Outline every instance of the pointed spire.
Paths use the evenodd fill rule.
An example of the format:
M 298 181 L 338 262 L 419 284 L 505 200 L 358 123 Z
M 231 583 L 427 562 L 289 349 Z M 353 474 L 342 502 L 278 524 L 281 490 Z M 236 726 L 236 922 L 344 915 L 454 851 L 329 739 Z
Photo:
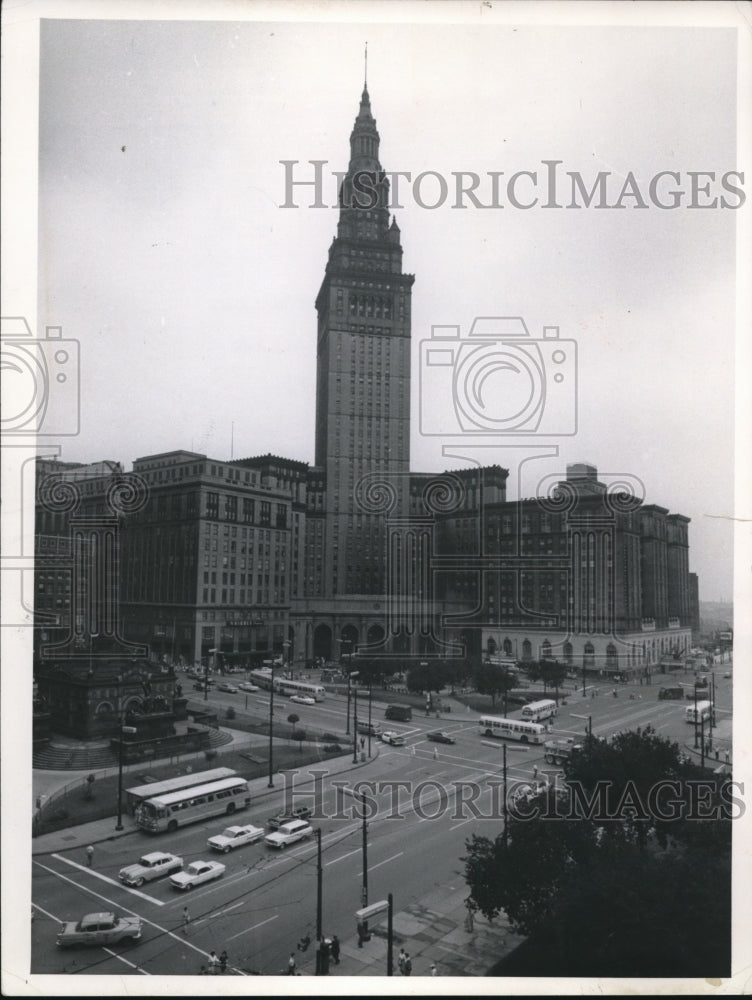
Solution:
M 365 63 L 364 76 L 364 90 L 367 90 L 367 40 L 365 43 L 365 50 L 364 59 Z

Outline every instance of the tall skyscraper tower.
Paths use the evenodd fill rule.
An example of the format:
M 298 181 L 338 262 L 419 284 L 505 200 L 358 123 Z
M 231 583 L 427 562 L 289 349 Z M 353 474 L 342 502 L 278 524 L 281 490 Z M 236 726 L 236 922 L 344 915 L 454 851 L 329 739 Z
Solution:
M 365 85 L 350 141 L 350 162 L 340 189 L 338 232 L 330 247 L 324 280 L 316 300 L 318 319 L 316 429 L 315 460 L 323 480 L 323 578 L 318 596 L 332 598 L 353 595 L 385 595 L 385 512 L 369 511 L 359 499 L 358 483 L 369 474 L 382 474 L 393 483 L 400 497 L 407 495 L 409 469 L 411 292 L 414 276 L 403 273 L 400 234 L 395 218 L 389 219 L 389 182 L 379 162 L 379 134 L 371 110 L 368 91 Z

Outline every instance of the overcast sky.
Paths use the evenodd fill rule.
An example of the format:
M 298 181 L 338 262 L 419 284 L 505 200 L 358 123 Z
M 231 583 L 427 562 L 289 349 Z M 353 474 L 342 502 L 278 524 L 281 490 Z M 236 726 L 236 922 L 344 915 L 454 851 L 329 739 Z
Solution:
M 603 473 L 639 476 L 648 500 L 690 517 L 690 569 L 699 573 L 702 600 L 731 597 L 734 449 L 735 228 L 740 214 L 732 209 L 690 209 L 690 171 L 716 171 L 709 197 L 722 195 L 719 176 L 737 169 L 736 33 L 724 27 L 564 27 L 505 24 L 491 19 L 453 25 L 104 20 L 49 20 L 42 22 L 39 109 L 39 327 L 55 325 L 81 342 L 82 432 L 63 446 L 64 459 L 121 461 L 185 447 L 223 460 L 268 452 L 312 463 L 314 452 L 316 298 L 336 223 L 335 208 L 312 208 L 309 188 L 296 189 L 297 208 L 285 208 L 284 160 L 298 160 L 301 180 L 313 177 L 308 160 L 324 160 L 324 197 L 330 206 L 336 196 L 331 171 L 344 170 L 364 78 L 363 45 L 368 40 L 368 87 L 381 138 L 381 163 L 389 171 L 436 171 L 449 180 L 451 193 L 437 209 L 422 208 L 403 181 L 399 221 L 406 271 L 414 274 L 411 463 L 415 470 L 440 470 L 460 463 L 441 452 L 446 440 L 419 433 L 420 345 L 435 324 L 459 324 L 466 335 L 475 316 L 522 316 L 535 339 L 548 324 L 578 345 L 577 435 L 559 439 L 559 456 L 537 463 L 539 476 L 562 471 L 567 462 L 588 460 Z M 578 172 L 590 188 L 599 171 L 610 171 L 608 202 L 614 204 L 630 171 L 650 206 L 637 210 L 629 197 L 621 209 L 518 209 L 509 204 L 504 185 L 514 171 L 538 171 L 538 196 L 545 201 L 543 160 L 561 160 L 561 203 L 571 200 L 565 172 Z M 480 175 L 479 200 L 491 200 L 490 172 L 501 172 L 501 209 L 455 208 L 451 174 L 462 169 Z M 665 211 L 648 202 L 649 181 L 661 170 L 678 171 L 683 204 Z M 484 458 L 511 467 L 533 442 L 525 449 L 486 448 Z M 432 382 L 431 413 L 452 404 Z M 427 181 L 418 194 L 430 205 L 439 189 Z M 522 484 L 525 496 L 536 490 L 535 476 Z M 533 190 L 520 181 L 520 200 Z

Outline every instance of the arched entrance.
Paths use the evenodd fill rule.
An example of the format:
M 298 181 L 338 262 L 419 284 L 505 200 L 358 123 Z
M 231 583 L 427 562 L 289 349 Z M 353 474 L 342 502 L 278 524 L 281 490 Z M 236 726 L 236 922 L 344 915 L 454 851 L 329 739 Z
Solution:
M 317 626 L 314 631 L 313 642 L 313 651 L 314 657 L 322 657 L 326 660 L 330 660 L 332 656 L 332 633 L 331 628 L 327 625 L 322 623 Z

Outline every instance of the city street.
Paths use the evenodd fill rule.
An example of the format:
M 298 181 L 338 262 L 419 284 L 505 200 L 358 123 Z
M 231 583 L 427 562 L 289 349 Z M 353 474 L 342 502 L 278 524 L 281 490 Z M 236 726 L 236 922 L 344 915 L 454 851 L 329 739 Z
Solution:
M 315 837 L 279 853 L 257 842 L 220 857 L 227 869 L 220 879 L 181 894 L 164 879 L 130 890 L 117 881 L 118 870 L 151 849 L 179 854 L 185 862 L 220 858 L 207 849 L 205 840 L 225 827 L 222 817 L 156 836 L 135 833 L 96 845 L 94 868 L 89 870 L 81 847 L 34 856 L 32 897 L 35 911 L 32 933 L 32 967 L 37 973 L 196 974 L 211 952 L 228 951 L 230 969 L 242 974 L 279 974 L 300 938 L 316 934 L 317 850 Z M 462 884 L 464 841 L 472 832 L 492 837 L 501 832 L 502 743 L 480 735 L 477 715 L 453 701 L 453 711 L 437 719 L 418 710 L 410 723 L 385 722 L 382 704 L 372 704 L 372 720 L 407 737 L 405 746 L 391 747 L 372 737 L 372 759 L 356 770 L 322 779 L 323 802 L 310 822 L 322 832 L 323 933 L 349 937 L 355 930 L 355 912 L 363 903 L 363 825 L 350 788 L 361 782 L 368 797 L 367 873 L 369 902 L 392 895 L 399 910 L 441 886 Z M 619 685 L 617 698 L 609 688 L 567 691 L 554 723 L 552 738 L 581 737 L 587 729 L 589 714 L 594 735 L 603 736 L 649 724 L 661 735 L 691 746 L 694 731 L 684 720 L 688 701 L 658 700 L 662 676 L 651 685 Z M 107 948 L 60 950 L 54 945 L 59 922 L 94 910 L 110 910 L 141 917 L 145 925 L 141 942 Z M 530 780 L 546 771 L 553 780 L 558 769 L 544 763 L 542 746 L 526 747 L 508 742 L 507 780 Z M 345 732 L 346 698 L 336 695 L 315 706 L 290 704 L 304 724 Z M 730 747 L 731 680 L 716 677 L 717 722 L 716 744 Z M 282 805 L 282 779 L 277 779 L 279 793 L 252 805 L 237 821 L 262 826 Z M 298 788 L 293 780 L 294 804 L 314 805 L 312 781 Z M 439 728 L 457 740 L 449 746 L 428 741 L 426 732 Z M 217 706 L 246 696 L 211 693 L 208 700 Z M 289 701 L 275 695 L 275 702 L 286 719 Z M 268 693 L 247 696 L 268 709 Z M 183 932 L 183 906 L 189 907 L 191 922 Z

